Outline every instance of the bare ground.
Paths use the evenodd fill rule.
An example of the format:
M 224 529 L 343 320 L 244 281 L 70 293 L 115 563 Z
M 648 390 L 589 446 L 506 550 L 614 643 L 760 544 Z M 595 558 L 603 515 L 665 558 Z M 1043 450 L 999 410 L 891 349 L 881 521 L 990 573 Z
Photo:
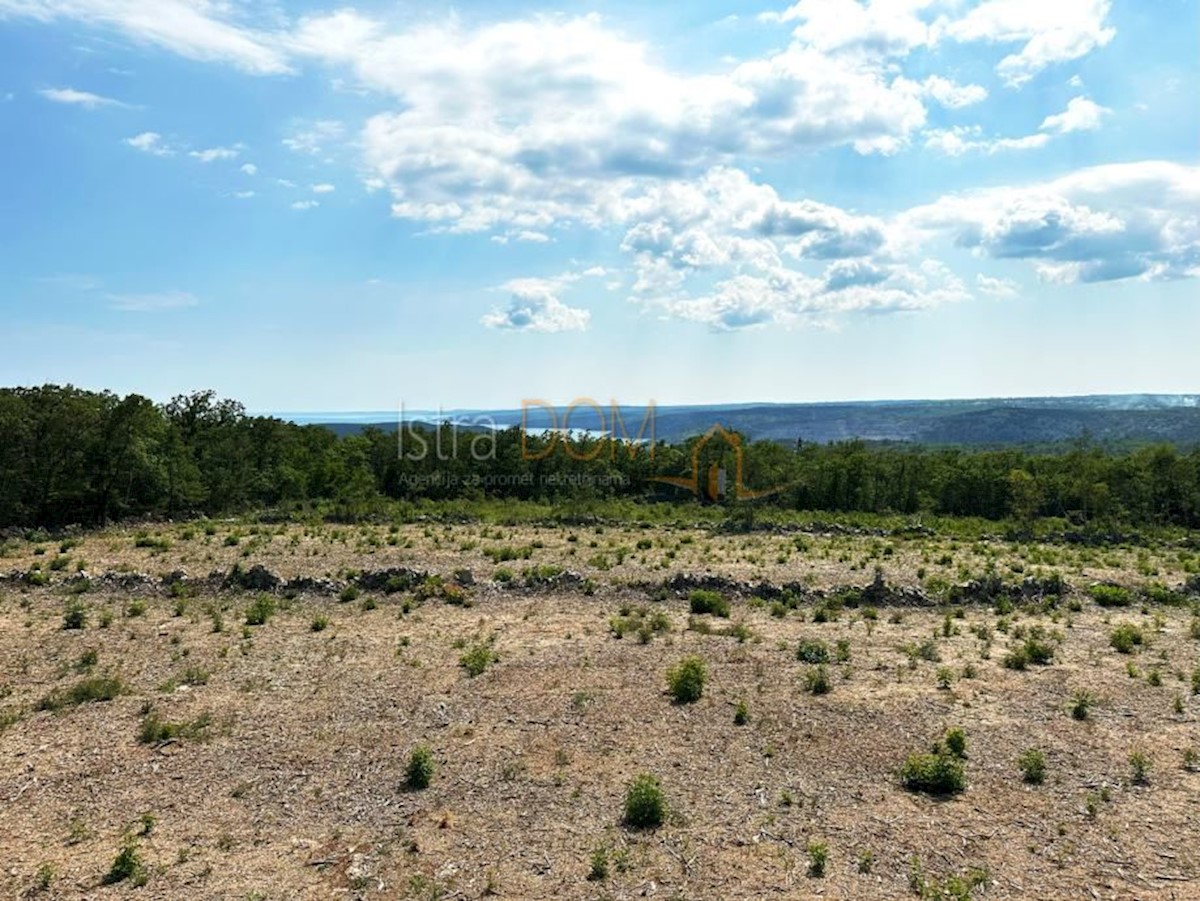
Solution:
M 63 630 L 64 590 L 8 586 L 0 600 L 0 716 L 13 720 L 0 734 L 0 894 L 35 897 L 41 868 L 48 898 L 375 898 L 916 898 L 909 880 L 914 859 L 934 879 L 986 867 L 990 880 L 973 898 L 1200 898 L 1200 774 L 1184 767 L 1184 752 L 1200 741 L 1190 675 L 1200 662 L 1187 609 L 1082 610 L 1010 617 L 1012 627 L 1039 625 L 1062 634 L 1053 665 L 1014 672 L 1000 663 L 1015 634 L 996 633 L 987 660 L 972 627 L 1000 621 L 994 611 L 968 607 L 943 638 L 944 610 L 881 610 L 877 622 L 847 609 L 836 622 L 814 623 L 809 608 L 774 618 L 765 606 L 735 599 L 732 621 L 749 627 L 748 640 L 690 630 L 686 598 L 656 602 L 625 584 L 661 567 L 651 561 L 592 568 L 597 593 L 506 591 L 480 574 L 482 547 L 542 540 L 532 562 L 575 562 L 588 541 L 526 531 L 471 542 L 467 530 L 400 532 L 408 546 L 339 548 L 326 538 L 274 536 L 247 558 L 243 547 L 195 538 L 159 552 L 135 549 L 124 532 L 89 536 L 77 550 L 94 573 L 124 567 L 160 573 L 182 564 L 198 572 L 261 559 L 278 571 L 336 576 L 343 567 L 422 563 L 441 572 L 470 565 L 481 579 L 466 608 L 431 599 L 418 608 L 407 595 L 279 599 L 283 609 L 262 627 L 243 627 L 249 594 L 207 592 L 180 602 L 159 594 L 140 600 L 110 592 L 86 593 L 87 628 Z M 867 540 L 832 545 L 832 554 L 753 549 L 754 539 L 700 539 L 678 547 L 672 571 L 795 572 L 819 584 L 857 573 Z M 909 793 L 897 776 L 907 754 L 928 749 L 951 726 L 968 734 L 967 790 L 950 800 Z M 620 823 L 626 786 L 643 771 L 659 776 L 671 811 L 666 826 L 642 833 Z M 850 662 L 830 666 L 834 690 L 824 697 L 806 693 L 795 647 L 802 638 L 849 641 Z M 49 693 L 101 674 L 119 675 L 127 693 L 55 712 L 36 709 Z M 703 699 L 692 705 L 671 704 L 663 673 L 687 653 L 703 656 L 710 672 Z M 672 628 L 646 644 L 613 637 L 608 623 L 621 606 L 665 610 Z M 126 837 L 133 835 L 148 876 L 145 886 L 101 885 Z M 431 746 L 437 768 L 428 790 L 405 789 L 407 754 L 419 742 Z M 210 719 L 206 729 L 165 742 L 138 741 L 150 712 L 171 723 Z M 1151 647 L 1129 657 L 1109 647 L 1110 630 L 1125 621 L 1146 631 Z M 1023 784 L 1016 760 L 1029 747 L 1046 752 L 1047 780 L 1041 787 Z M 499 659 L 475 679 L 458 664 L 464 648 L 490 641 Z M 924 551 L 916 543 L 888 555 L 888 572 L 911 579 Z M 1070 696 L 1085 688 L 1097 699 L 1088 721 L 1070 718 Z M 903 649 L 935 635 L 940 662 L 912 661 Z M 1136 750 L 1150 759 L 1149 785 L 1133 785 L 1129 757 Z M 811 877 L 807 846 L 828 845 L 827 873 Z M 607 879 L 587 879 L 597 847 L 610 863 Z M 941 665 L 955 671 L 949 690 L 936 684 Z M 749 707 L 749 724 L 733 723 L 738 700 Z M 212 610 L 222 611 L 223 631 L 214 631 Z

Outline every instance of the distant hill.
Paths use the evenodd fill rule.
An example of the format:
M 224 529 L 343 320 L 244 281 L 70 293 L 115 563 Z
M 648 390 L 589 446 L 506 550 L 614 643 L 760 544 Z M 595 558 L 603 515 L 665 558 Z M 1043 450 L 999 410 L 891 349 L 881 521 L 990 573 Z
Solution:
M 1200 445 L 1200 395 L 1106 395 L 1082 397 L 794 404 L 766 404 L 659 406 L 654 410 L 654 438 L 674 443 L 704 432 L 717 423 L 755 439 L 825 443 L 853 439 L 947 445 L 992 446 L 1047 444 L 1079 438 L 1085 434 L 1100 442 L 1115 444 L 1167 442 L 1181 446 Z M 562 427 L 561 410 L 553 413 L 532 406 L 529 410 L 458 410 L 441 413 L 411 413 L 406 421 L 429 424 L 450 420 L 472 429 L 526 425 L 531 431 Z M 287 414 L 280 417 L 294 421 L 322 425 L 341 435 L 356 434 L 370 425 L 387 431 L 397 428 L 397 415 L 358 413 L 354 414 Z M 572 415 L 571 428 L 607 431 L 613 425 L 606 407 L 604 423 L 598 421 L 596 412 L 581 408 Z M 621 407 L 624 433 L 636 436 L 646 416 L 645 407 Z

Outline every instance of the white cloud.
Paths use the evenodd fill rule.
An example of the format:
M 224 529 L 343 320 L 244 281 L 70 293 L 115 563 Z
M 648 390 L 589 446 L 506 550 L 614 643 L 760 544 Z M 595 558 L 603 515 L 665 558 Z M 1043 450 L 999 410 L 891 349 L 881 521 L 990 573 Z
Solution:
M 237 158 L 241 153 L 237 148 L 219 147 L 213 148 L 190 152 L 189 156 L 207 164 L 219 160 L 228 160 Z
M 938 129 L 930 130 L 925 133 L 925 148 L 937 150 L 950 156 L 958 156 L 971 152 L 978 152 L 990 155 L 1011 151 L 1021 151 L 1039 149 L 1048 145 L 1051 139 L 1050 135 L 1044 133 L 1013 138 L 986 138 L 982 136 L 982 129 L 977 126 L 957 126 L 950 129 Z
M 1076 60 L 1107 44 L 1115 37 L 1116 29 L 1107 24 L 1111 0 L 985 0 L 961 18 L 946 24 L 946 35 L 961 41 L 985 41 L 999 43 L 1025 42 L 1019 51 L 1004 58 L 997 67 L 998 73 L 1009 86 L 1020 87 L 1050 65 Z
M 243 191 L 235 192 L 233 196 L 238 199 L 248 199 L 252 198 L 256 196 L 256 192 L 252 190 Z
M 186 292 L 174 290 L 159 293 L 141 294 L 107 295 L 111 308 L 123 312 L 165 312 L 198 306 L 199 301 L 195 296 Z
M 0 0 L 0 17 L 24 17 L 46 22 L 67 20 L 98 28 L 114 29 L 137 42 L 161 47 L 190 59 L 226 62 L 255 74 L 276 74 L 290 71 L 285 52 L 281 49 L 278 36 L 252 30 L 229 20 L 242 9 L 227 0 Z
M 1062 134 L 1066 134 L 1077 131 L 1097 130 L 1107 115 L 1111 114 L 1111 110 L 1101 106 L 1086 97 L 1075 97 L 1069 101 L 1067 108 L 1064 112 L 1046 117 L 1041 126 L 1041 130 Z
M 976 280 L 976 285 L 979 292 L 985 295 L 1001 299 L 1010 299 L 1019 296 L 1019 286 L 1011 280 L 991 277 L 978 273 Z
M 972 84 L 962 85 L 937 75 L 926 78 L 922 85 L 923 90 L 941 105 L 949 109 L 959 109 L 982 102 L 988 97 L 988 92 L 984 87 Z
M 855 0 L 801 0 L 780 13 L 767 13 L 760 15 L 759 20 L 784 23 L 798 22 L 793 34 L 797 40 L 826 52 L 848 51 L 880 55 L 903 55 L 919 47 L 936 43 L 939 26 L 926 21 L 920 14 L 935 3 L 930 0 L 875 0 L 865 5 Z
M 1036 265 L 1041 276 L 1060 282 L 1097 282 L 1129 278 L 1164 279 L 1200 277 L 1200 167 L 1165 162 L 1149 161 L 1087 168 L 1052 181 L 1028 186 L 996 188 L 944 197 L 934 203 L 910 210 L 898 219 L 897 227 L 926 237 L 947 236 L 974 253 L 998 259 L 1025 259 Z
M 257 166 L 251 163 L 247 163 L 240 166 L 240 171 L 247 176 L 255 176 L 258 172 Z
M 311 186 L 311 191 L 315 194 L 327 194 L 335 192 L 336 188 L 334 185 L 326 183 L 319 184 L 315 184 Z
M 140 151 L 156 156 L 164 157 L 174 155 L 175 151 L 164 143 L 160 134 L 153 132 L 145 132 L 125 140 L 126 144 Z
M 114 99 L 67 87 L 69 88 L 49 88 L 37 91 L 40 96 L 57 103 L 81 106 L 89 110 L 107 106 L 118 107 L 123 107 L 127 105 Z
M 567 286 L 579 279 L 579 275 L 569 274 L 553 278 L 526 278 L 511 280 L 500 288 L 511 296 L 507 308 L 494 310 L 480 319 L 483 325 L 495 329 L 552 333 L 568 331 L 583 331 L 588 327 L 591 315 L 589 311 L 564 304 L 558 296 Z
M 316 156 L 325 153 L 328 145 L 339 142 L 345 134 L 345 126 L 338 120 L 319 120 L 300 127 L 282 141 L 282 145 L 295 152 Z
M 291 203 L 291 209 L 298 211 L 307 211 L 320 207 L 320 202 L 313 200 L 304 200 Z
M 629 39 L 592 17 L 549 17 L 468 28 L 453 22 L 391 33 L 365 19 L 352 24 L 348 13 L 305 21 L 305 50 L 352 65 L 360 83 L 398 98 L 400 109 L 370 117 L 360 139 L 370 172 L 393 188 L 395 216 L 431 222 L 436 228 L 463 232 L 509 228 L 538 230 L 567 218 L 595 225 L 604 220 L 604 207 L 635 182 L 696 173 L 735 154 L 778 159 L 802 150 L 848 144 L 865 153 L 898 151 L 925 121 L 925 108 L 913 83 L 860 61 L 832 57 L 798 43 L 768 56 L 743 63 L 720 75 L 683 74 L 658 65 L 645 45 Z M 299 151 L 309 143 L 297 135 L 288 144 Z

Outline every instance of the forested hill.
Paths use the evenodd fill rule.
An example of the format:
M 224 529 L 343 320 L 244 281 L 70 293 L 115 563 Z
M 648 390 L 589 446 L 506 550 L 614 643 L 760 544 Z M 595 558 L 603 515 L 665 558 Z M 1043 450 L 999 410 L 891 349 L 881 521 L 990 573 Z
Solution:
M 1111 446 L 1165 441 L 1183 447 L 1200 444 L 1200 397 L 1173 395 L 1093 396 L 1089 397 L 799 404 L 765 404 L 655 407 L 653 420 L 656 439 L 676 443 L 703 433 L 716 422 L 756 440 L 831 442 L 853 439 L 970 446 L 1043 445 L 1085 437 Z M 531 405 L 527 410 L 463 410 L 444 415 L 465 423 L 492 423 L 501 427 L 524 425 L 536 430 L 561 427 L 566 408 L 550 410 Z M 396 430 L 397 415 L 374 415 L 296 417 L 305 421 L 318 421 L 342 435 L 360 433 L 367 421 L 384 430 Z M 605 407 L 603 425 L 597 412 L 583 405 L 571 413 L 571 427 L 604 430 L 611 426 L 611 408 Z M 632 435 L 647 416 L 645 407 L 623 407 L 619 414 Z M 441 419 L 436 415 L 416 413 L 408 418 L 429 423 Z
M 962 515 L 1030 522 L 1039 517 L 1068 517 L 1075 521 L 1200 526 L 1200 451 L 1162 443 L 1122 451 L 1084 440 L 1052 450 L 958 448 L 845 441 L 828 444 L 746 440 L 631 444 L 578 436 L 565 447 L 556 434 L 530 435 L 519 429 L 461 433 L 412 427 L 400 448 L 395 431 L 367 428 L 343 437 L 326 428 L 247 414 L 241 404 L 201 391 L 158 406 L 143 396 L 88 392 L 70 387 L 0 389 L 0 527 L 100 523 L 125 517 L 213 515 L 264 510 L 346 518 L 397 514 L 396 501 L 494 498 L 571 504 L 607 499 L 695 501 L 677 482 L 722 467 L 732 476 L 743 463 L 745 489 L 772 491 L 761 503 L 808 511 Z

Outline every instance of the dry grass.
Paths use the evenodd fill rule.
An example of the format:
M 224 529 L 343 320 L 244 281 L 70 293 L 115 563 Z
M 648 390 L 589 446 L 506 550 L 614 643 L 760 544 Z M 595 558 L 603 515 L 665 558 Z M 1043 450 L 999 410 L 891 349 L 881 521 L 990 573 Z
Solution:
M 751 637 L 690 632 L 687 598 L 655 602 L 626 585 L 658 570 L 663 545 L 677 550 L 668 570 L 805 579 L 819 585 L 868 578 L 851 564 L 871 559 L 872 539 L 815 537 L 785 563 L 767 562 L 790 537 L 625 530 L 547 530 L 411 527 L 362 547 L 363 530 L 345 527 L 342 543 L 327 525 L 314 536 L 292 526 L 254 546 L 249 558 L 218 535 L 177 539 L 166 552 L 134 547 L 132 532 L 94 534 L 70 551 L 95 573 L 125 567 L 160 575 L 182 565 L 195 575 L 258 561 L 287 576 L 402 565 L 491 576 L 482 548 L 540 541 L 531 558 L 505 567 L 558 563 L 596 578 L 598 591 L 522 593 L 481 582 L 465 607 L 433 599 L 402 614 L 411 594 L 283 598 L 265 626 L 244 628 L 244 611 L 254 595 L 207 592 L 183 601 L 152 595 L 132 618 L 127 595 L 89 592 L 86 629 L 63 630 L 64 589 L 4 587 L 0 615 L 0 739 L 0 895 L 14 898 L 36 889 L 44 865 L 54 870 L 46 897 L 233 898 L 609 898 L 913 898 L 912 860 L 934 879 L 985 866 L 991 879 L 978 898 L 1186 898 L 1200 871 L 1193 807 L 1200 775 L 1184 768 L 1183 753 L 1198 740 L 1190 678 L 1198 652 L 1187 609 L 1103 611 L 1085 600 L 1083 612 L 1009 617 L 1013 632 L 995 632 L 988 660 L 972 627 L 999 622 L 987 609 L 969 608 L 944 637 L 944 610 L 905 610 L 899 623 L 886 608 L 872 624 L 850 609 L 828 624 L 735 599 L 731 616 Z M 952 801 L 910 794 L 897 776 L 908 753 L 925 751 L 955 725 L 968 735 L 967 790 Z M 640 772 L 660 778 L 671 812 L 662 829 L 638 833 L 621 827 L 626 786 Z M 808 694 L 796 648 L 802 638 L 849 642 L 850 662 L 830 663 L 831 693 Z M 1053 665 L 1014 671 L 1001 664 L 1020 627 L 1061 633 Z M 118 675 L 126 693 L 54 712 L 36 710 L 41 699 L 82 679 Z M 675 706 L 666 692 L 665 671 L 693 653 L 705 659 L 709 676 L 700 702 Z M 647 606 L 665 612 L 672 628 L 643 643 L 608 629 L 619 608 Z M 148 872 L 144 888 L 100 883 L 131 833 Z M 890 578 L 911 583 L 927 549 L 912 541 L 881 560 Z M 436 768 L 429 788 L 414 792 L 405 785 L 410 750 L 423 743 L 432 749 Z M 1109 647 L 1114 624 L 1141 624 L 1151 645 L 1129 658 Z M 608 570 L 579 562 L 644 537 L 656 544 Z M 174 724 L 208 723 L 168 741 L 138 741 L 147 715 Z M 474 679 L 459 664 L 465 649 L 489 642 L 498 659 Z M 1046 754 L 1046 784 L 1025 785 L 1018 760 L 1031 747 Z M 1085 722 L 1070 717 L 1071 696 L 1084 688 L 1098 699 Z M 1129 757 L 1138 750 L 1150 760 L 1149 785 L 1133 785 Z M 810 876 L 810 848 L 828 846 L 824 877 Z M 938 663 L 905 653 L 935 635 Z M 608 862 L 607 878 L 588 880 L 598 848 Z M 24 545 L 7 561 L 25 569 L 34 558 Z M 938 686 L 939 667 L 955 670 L 949 690 Z M 748 724 L 733 722 L 738 701 L 746 703 Z M 214 633 L 211 609 L 222 609 L 223 631 Z M 1109 569 L 1134 584 L 1139 574 Z

